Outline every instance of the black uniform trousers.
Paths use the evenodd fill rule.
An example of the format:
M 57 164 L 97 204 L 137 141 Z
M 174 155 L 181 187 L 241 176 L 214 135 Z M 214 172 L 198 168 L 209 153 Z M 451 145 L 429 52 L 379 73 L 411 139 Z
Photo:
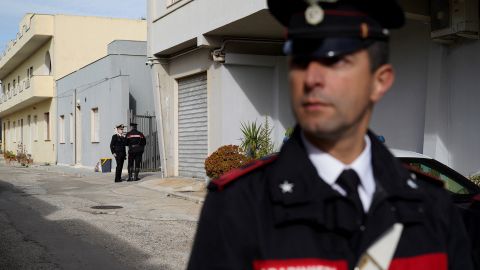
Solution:
M 115 181 L 121 181 L 121 176 L 123 168 L 124 162 L 126 155 L 125 153 L 121 154 L 116 154 L 115 161 L 116 159 L 116 168 L 115 177 Z
M 143 152 L 137 153 L 133 153 L 129 152 L 128 157 L 128 169 L 131 170 L 139 170 L 142 159 Z

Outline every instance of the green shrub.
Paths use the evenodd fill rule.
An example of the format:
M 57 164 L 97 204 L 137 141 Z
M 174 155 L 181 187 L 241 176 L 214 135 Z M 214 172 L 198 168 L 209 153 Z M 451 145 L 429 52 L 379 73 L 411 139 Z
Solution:
M 214 179 L 219 177 L 225 173 L 233 169 L 238 168 L 246 164 L 252 160 L 243 154 L 240 147 L 235 145 L 227 145 L 221 147 L 211 154 L 205 161 L 205 168 L 207 176 Z
M 15 159 L 16 157 L 16 155 L 12 152 L 14 151 L 8 151 L 8 150 L 4 152 L 4 158 L 7 159 Z
M 256 158 L 259 158 L 267 156 L 273 153 L 274 151 L 274 144 L 272 139 L 271 138 L 271 134 L 273 130 L 269 123 L 268 118 L 269 117 L 265 116 L 265 121 L 263 125 L 261 126 L 260 137 L 258 152 Z
M 479 186 L 480 186 L 480 174 L 478 174 L 476 175 L 470 176 L 469 179 L 474 183 Z

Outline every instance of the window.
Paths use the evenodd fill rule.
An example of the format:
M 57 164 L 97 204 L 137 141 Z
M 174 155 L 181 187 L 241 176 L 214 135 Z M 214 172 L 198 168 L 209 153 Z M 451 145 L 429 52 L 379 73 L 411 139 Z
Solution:
M 49 112 L 45 113 L 44 114 L 44 128 L 45 126 L 44 133 L 44 139 L 45 141 L 49 141 L 50 139 L 50 119 Z
M 70 131 L 69 133 L 70 143 L 73 144 L 74 142 L 75 131 L 74 130 L 74 120 L 73 113 L 70 113 L 69 122 L 69 127 Z
M 98 108 L 93 108 L 91 111 L 91 142 L 97 143 L 98 141 L 99 143 L 99 115 Z
M 64 115 L 61 115 L 59 119 L 59 143 L 64 144 L 65 142 L 65 119 Z
M 49 76 L 50 74 L 51 76 L 51 59 L 50 54 L 48 51 L 45 56 L 45 65 Z
M 22 143 L 23 143 L 23 129 L 22 131 L 23 127 L 23 118 L 22 120 L 18 120 L 18 124 L 17 127 L 18 131 L 17 133 L 18 137 L 17 138 L 17 142 Z
M 33 137 L 34 141 L 38 141 L 38 136 L 39 132 L 38 131 L 39 127 L 38 126 L 38 118 L 36 114 L 33 119 Z
M 27 69 L 27 76 L 25 86 L 25 88 L 29 88 L 30 86 L 30 79 L 33 75 L 32 76 L 33 68 L 34 67 L 31 67 Z
M 470 193 L 469 189 L 461 184 L 453 178 L 443 173 L 439 170 L 441 168 L 436 168 L 432 166 L 430 165 L 432 164 L 425 164 L 421 162 L 410 162 L 409 165 L 415 167 L 421 171 L 422 172 L 433 177 L 441 180 L 445 182 L 445 188 L 451 192 L 457 194 L 470 194 Z
M 31 143 L 33 135 L 32 133 L 31 116 L 32 115 L 28 115 L 27 119 L 28 131 L 28 137 L 29 147 L 31 147 Z
M 16 86 L 16 80 L 14 78 L 13 83 L 13 88 L 17 87 Z

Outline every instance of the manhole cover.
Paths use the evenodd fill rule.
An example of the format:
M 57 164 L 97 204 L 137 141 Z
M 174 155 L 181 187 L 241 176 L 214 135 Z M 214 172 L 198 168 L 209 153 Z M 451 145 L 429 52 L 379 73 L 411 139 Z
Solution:
M 102 205 L 98 206 L 93 206 L 90 208 L 95 209 L 119 209 L 123 208 L 122 206 L 108 205 Z

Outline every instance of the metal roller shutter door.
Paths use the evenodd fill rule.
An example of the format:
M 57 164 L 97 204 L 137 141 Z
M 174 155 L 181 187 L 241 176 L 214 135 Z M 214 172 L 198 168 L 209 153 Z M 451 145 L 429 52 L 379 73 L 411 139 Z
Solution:
M 178 84 L 178 137 L 179 169 L 179 176 L 205 179 L 206 177 L 204 166 L 204 161 L 208 153 L 208 131 L 207 108 L 207 80 L 206 73 L 185 78 L 179 79 Z

